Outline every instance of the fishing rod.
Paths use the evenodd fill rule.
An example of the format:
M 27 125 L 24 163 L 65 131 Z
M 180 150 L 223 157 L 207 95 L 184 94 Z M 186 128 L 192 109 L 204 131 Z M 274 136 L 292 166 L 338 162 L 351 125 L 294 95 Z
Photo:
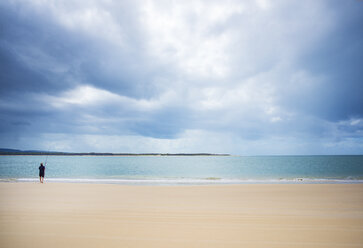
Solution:
M 47 165 L 47 161 L 49 153 L 49 151 L 46 156 L 46 159 L 44 165 L 45 167 Z
M 47 153 L 46 158 L 44 165 L 45 166 L 46 166 L 48 157 L 50 152 L 50 145 L 49 145 Z

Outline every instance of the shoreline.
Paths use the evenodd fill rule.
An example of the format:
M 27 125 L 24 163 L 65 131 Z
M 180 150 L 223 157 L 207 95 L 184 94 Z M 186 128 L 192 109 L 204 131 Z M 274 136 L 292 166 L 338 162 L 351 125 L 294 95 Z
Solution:
M 63 183 L 88 184 L 103 185 L 101 184 L 110 185 L 126 185 L 157 186 L 184 186 L 182 185 L 191 186 L 214 185 L 216 186 L 221 185 L 259 185 L 257 184 L 266 185 L 270 184 L 273 185 L 288 185 L 317 184 L 363 184 L 363 179 L 318 179 L 304 178 L 282 179 L 230 179 L 210 177 L 204 178 L 143 178 L 138 178 L 45 178 L 45 183 Z M 0 183 L 35 183 L 40 181 L 38 177 L 33 178 L 0 178 Z
M 363 154 L 341 154 L 327 155 L 323 154 L 319 155 L 248 155 L 226 154 L 165 154 L 161 153 L 153 154 L 112 154 L 104 153 L 106 154 L 99 153 L 101 154 L 82 153 L 80 154 L 76 153 L 66 154 L 68 153 L 60 154 L 51 154 L 43 153 L 31 154 L 27 153 L 15 154 L 10 154 L 0 153 L 0 157 L 3 156 L 68 156 L 73 157 L 71 156 L 100 157 L 248 157 L 304 157 L 362 157 Z
M 119 157 L 140 157 L 144 156 L 151 157 L 149 156 L 162 157 L 215 157 L 226 157 L 233 156 L 235 155 L 227 154 L 222 154 L 200 153 L 165 153 L 139 153 L 141 154 L 135 153 L 71 153 L 53 152 L 55 153 L 49 152 L 26 152 L 10 153 L 6 153 L 0 152 L 0 156 L 89 156 L 93 157 L 94 156 L 101 156 L 110 157 L 114 156 Z
M 246 246 L 253 248 L 269 247 L 273 248 L 302 247 L 363 247 L 363 184 L 296 184 L 250 185 L 168 186 L 144 186 L 97 184 L 57 183 L 0 183 L 0 194 L 2 203 L 0 207 L 0 247 L 88 247 L 129 247 L 133 248 L 146 247 L 156 248 L 171 247 L 204 247 L 213 248 Z

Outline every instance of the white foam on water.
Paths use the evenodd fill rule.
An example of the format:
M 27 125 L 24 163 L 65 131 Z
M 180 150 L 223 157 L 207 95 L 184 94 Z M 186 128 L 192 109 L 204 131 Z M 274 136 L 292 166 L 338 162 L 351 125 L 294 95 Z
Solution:
M 110 184 L 133 185 L 207 185 L 230 184 L 358 184 L 363 183 L 363 179 L 336 179 L 300 178 L 286 179 L 282 178 L 278 179 L 249 179 L 203 178 L 140 178 L 136 179 L 124 178 L 113 179 L 107 178 L 46 178 L 44 182 L 71 183 L 79 183 L 102 184 Z M 37 182 L 40 180 L 37 178 L 2 178 L 0 182 Z

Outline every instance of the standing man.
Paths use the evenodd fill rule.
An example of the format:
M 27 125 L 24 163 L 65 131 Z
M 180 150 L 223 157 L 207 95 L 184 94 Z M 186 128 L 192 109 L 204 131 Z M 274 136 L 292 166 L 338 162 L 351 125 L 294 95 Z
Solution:
M 40 183 L 43 183 L 44 179 L 45 171 L 45 166 L 43 166 L 43 163 L 40 163 L 39 170 Z

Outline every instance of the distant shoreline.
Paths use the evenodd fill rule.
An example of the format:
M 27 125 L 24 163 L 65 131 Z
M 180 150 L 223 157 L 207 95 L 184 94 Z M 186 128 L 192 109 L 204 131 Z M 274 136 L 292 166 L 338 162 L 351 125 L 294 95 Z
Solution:
M 0 152 L 0 156 L 124 156 L 122 157 L 131 156 L 232 156 L 229 154 L 221 154 L 199 153 L 147 153 L 73 153 L 51 152 Z

